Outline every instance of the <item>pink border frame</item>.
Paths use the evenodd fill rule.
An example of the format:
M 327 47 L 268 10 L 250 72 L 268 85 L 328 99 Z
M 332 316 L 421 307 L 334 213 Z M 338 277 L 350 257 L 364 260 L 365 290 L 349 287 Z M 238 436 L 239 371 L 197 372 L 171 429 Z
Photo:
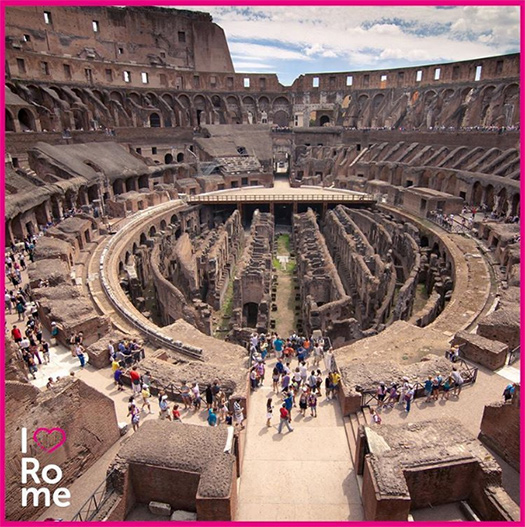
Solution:
M 57 0 L 0 0 L 0 39 L 2 46 L 0 53 L 2 78 L 5 78 L 4 44 L 5 40 L 5 6 L 109 6 L 113 5 L 126 6 L 186 6 L 191 3 L 201 6 L 237 5 L 272 6 L 322 5 L 327 6 L 437 6 L 441 5 L 454 6 L 521 6 L 520 17 L 521 26 L 520 35 L 520 124 L 523 124 L 525 113 L 523 105 L 525 90 L 523 84 L 524 79 L 525 61 L 522 51 L 525 34 L 525 0 L 438 0 L 434 1 L 412 0 L 391 1 L 387 0 L 329 0 L 325 2 L 321 0 L 293 0 L 289 1 L 265 0 L 231 0 L 227 1 L 199 0 L 193 2 L 157 0 L 124 0 L 120 1 L 94 0 L 61 1 Z M 338 527 L 343 523 L 352 523 L 369 527 L 411 525 L 442 525 L 443 522 L 394 522 L 318 522 L 314 523 L 302 522 L 256 522 L 262 526 L 287 526 L 317 525 Z M 0 484 L 2 488 L 0 499 L 0 526 L 15 526 L 21 523 L 32 524 L 41 522 L 21 522 L 5 520 L 5 458 L 0 463 Z M 521 518 L 519 522 L 509 522 L 504 525 L 525 525 L 523 510 L 525 491 L 523 484 L 525 441 L 520 444 L 521 463 L 520 480 Z M 0 115 L 0 141 L 1 151 L 5 156 L 5 114 L 4 107 L 5 91 L 0 89 L 0 100 L 2 108 Z M 172 522 L 88 522 L 92 525 L 119 525 L 123 527 L 138 525 L 149 527 L 153 525 L 172 525 Z M 0 210 L 1 216 L 5 217 L 5 173 L 2 165 L 1 176 L 1 193 Z M 208 525 L 217 527 L 232 525 L 251 525 L 251 522 L 197 522 L 197 525 Z M 0 382 L 0 402 L 5 401 L 5 385 L 3 381 L 5 373 L 5 362 L 2 357 L 0 368 L 2 375 Z M 0 442 L 0 450 L 5 453 L 5 413 L 2 412 Z M 521 296 L 525 287 L 525 265 L 521 265 Z M 522 339 L 524 334 L 525 314 L 523 309 L 520 314 Z M 0 229 L 0 243 L 5 249 L 5 231 Z M 524 217 L 525 205 L 520 199 L 520 217 Z M 480 522 L 484 525 L 502 526 L 502 522 Z M 520 162 L 521 173 L 525 171 L 525 161 L 522 155 Z M 524 421 L 525 405 L 521 405 L 521 426 Z M 523 144 L 524 132 L 520 126 L 520 143 Z M 62 525 L 78 525 L 78 522 L 63 522 Z M 2 274 L 2 285 L 5 286 L 5 274 Z M 521 222 L 521 236 L 525 229 Z M 523 378 L 523 364 L 520 370 Z M 186 525 L 195 525 L 194 521 Z

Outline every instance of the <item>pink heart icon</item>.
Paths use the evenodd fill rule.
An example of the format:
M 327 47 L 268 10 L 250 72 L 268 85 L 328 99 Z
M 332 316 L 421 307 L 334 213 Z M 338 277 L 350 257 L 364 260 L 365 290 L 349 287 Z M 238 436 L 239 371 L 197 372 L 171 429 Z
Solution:
M 46 452 L 51 453 L 65 443 L 66 439 L 66 434 L 64 430 L 60 428 L 55 428 L 49 429 L 41 427 L 36 430 L 33 435 L 33 439 L 40 448 Z M 39 435 L 43 436 L 39 439 Z

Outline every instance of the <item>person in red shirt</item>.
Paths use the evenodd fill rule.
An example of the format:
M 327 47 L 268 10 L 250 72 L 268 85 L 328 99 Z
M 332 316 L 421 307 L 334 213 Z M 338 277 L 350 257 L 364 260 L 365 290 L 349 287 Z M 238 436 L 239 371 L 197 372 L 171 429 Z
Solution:
M 285 406 L 284 402 L 280 409 L 280 422 L 278 428 L 278 434 L 281 434 L 282 429 L 283 425 L 287 425 L 286 426 L 291 433 L 294 429 L 290 426 L 289 419 L 289 413 Z
M 173 420 L 182 422 L 178 404 L 175 404 L 173 408 L 172 415 L 173 413 Z
M 129 373 L 131 381 L 133 393 L 138 395 L 141 391 L 141 378 L 140 374 L 137 370 L 137 366 L 133 366 Z
M 22 335 L 20 329 L 15 325 L 14 325 L 12 330 L 11 333 L 13 340 L 17 343 L 19 343 L 22 339 Z

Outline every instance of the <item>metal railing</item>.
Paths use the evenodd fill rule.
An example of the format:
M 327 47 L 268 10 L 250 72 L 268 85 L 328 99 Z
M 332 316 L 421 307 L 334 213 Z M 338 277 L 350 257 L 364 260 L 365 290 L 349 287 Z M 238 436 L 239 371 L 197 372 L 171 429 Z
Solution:
M 458 366 L 458 370 L 464 380 L 462 386 L 474 384 L 477 380 L 478 368 L 471 365 L 462 359 L 460 357 L 454 364 Z M 368 407 L 375 401 L 375 404 L 378 404 L 377 389 L 366 389 L 361 391 L 361 408 Z M 414 400 L 425 395 L 424 384 L 423 382 L 418 381 L 412 383 L 414 391 Z
M 265 194 L 259 195 L 235 194 L 201 195 L 187 196 L 187 203 L 199 203 L 216 202 L 225 203 L 248 202 L 281 202 L 285 203 L 306 202 L 370 202 L 375 201 L 371 195 L 347 194 L 343 193 L 339 194 Z
M 88 499 L 74 516 L 71 521 L 92 521 L 105 503 L 115 493 L 112 483 L 112 478 L 114 471 L 111 471 Z

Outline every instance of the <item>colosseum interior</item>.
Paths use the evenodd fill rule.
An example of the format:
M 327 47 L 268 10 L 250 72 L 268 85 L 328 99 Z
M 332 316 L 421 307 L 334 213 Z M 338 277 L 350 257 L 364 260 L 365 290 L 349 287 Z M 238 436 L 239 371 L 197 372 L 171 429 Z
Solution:
M 286 87 L 274 75 L 235 72 L 224 31 L 205 12 L 147 7 L 8 6 L 5 18 L 5 149 L 6 343 L 5 376 L 7 520 L 219 520 L 517 521 L 520 513 L 520 359 L 520 54 L 513 54 L 459 62 L 384 70 L 305 74 Z M 277 357 L 276 334 L 300 348 L 310 340 L 308 368 L 320 369 L 319 420 L 292 408 L 293 434 L 278 435 L 281 388 L 270 388 Z M 69 439 L 54 452 L 30 449 L 37 460 L 62 466 L 63 480 L 48 488 L 69 487 L 72 501 L 63 509 L 40 501 L 21 507 L 19 431 L 62 427 Z M 27 318 L 39 320 L 52 357 L 35 371 L 10 329 L 17 324 L 25 331 Z M 129 398 L 134 387 L 132 363 L 149 384 L 151 415 L 143 410 L 136 432 L 129 424 Z M 439 401 L 425 399 L 424 380 L 453 370 L 461 372 L 463 390 L 435 391 Z M 380 383 L 398 383 L 403 395 L 412 390 L 412 408 L 379 400 Z M 211 385 L 220 387 L 219 426 L 210 429 L 204 393 Z M 113 382 L 112 349 L 134 340 L 133 354 L 121 354 L 123 392 Z M 182 384 L 201 386 L 202 409 L 183 410 Z M 182 422 L 167 422 L 156 401 L 164 396 L 181 410 Z M 253 387 L 252 368 L 263 361 L 266 367 L 265 384 Z M 325 397 L 325 376 L 338 372 L 332 399 Z M 289 477 L 304 481 L 303 492 L 290 493 Z M 265 426 L 267 398 L 274 403 L 272 427 Z M 453 344 L 461 347 L 455 365 L 446 357 Z M 511 382 L 513 395 L 503 404 L 501 392 Z M 77 350 L 84 347 L 87 365 L 80 367 Z M 311 350 L 320 337 L 321 360 Z M 70 340 L 82 332 L 81 348 Z M 17 312 L 20 302 L 33 317 Z

